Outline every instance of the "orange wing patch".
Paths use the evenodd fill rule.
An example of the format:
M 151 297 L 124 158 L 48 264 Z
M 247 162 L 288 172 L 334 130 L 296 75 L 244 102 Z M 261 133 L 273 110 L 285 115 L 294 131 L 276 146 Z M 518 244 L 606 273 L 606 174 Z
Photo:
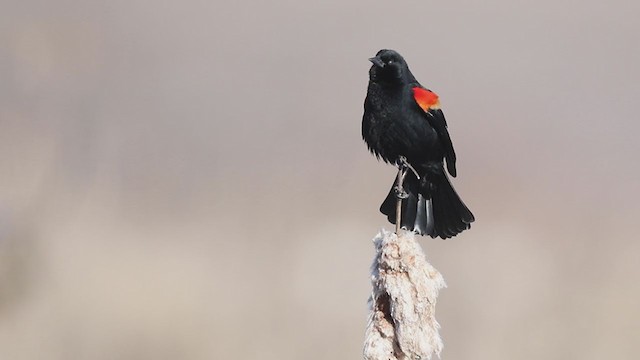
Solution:
M 432 109 L 440 109 L 440 104 L 438 95 L 430 91 L 420 87 L 412 87 L 414 98 L 420 107 L 426 112 Z

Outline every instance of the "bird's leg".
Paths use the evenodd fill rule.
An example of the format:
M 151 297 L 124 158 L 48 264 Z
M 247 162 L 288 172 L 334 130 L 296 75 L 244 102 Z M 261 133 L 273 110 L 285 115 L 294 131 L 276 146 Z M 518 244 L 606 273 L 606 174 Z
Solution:
M 396 234 L 399 234 L 401 229 L 402 224 L 401 220 L 402 204 L 402 200 L 408 198 L 409 194 L 405 191 L 403 187 L 403 183 L 409 168 L 413 169 L 407 162 L 405 157 L 400 157 L 397 163 L 398 169 L 396 184 L 394 188 L 395 194 L 397 200 L 396 207 Z
M 414 174 L 419 181 L 421 178 L 416 169 L 410 164 L 404 156 L 400 156 L 397 162 L 397 165 L 399 168 L 404 167 L 406 171 L 406 169 L 410 169 Z

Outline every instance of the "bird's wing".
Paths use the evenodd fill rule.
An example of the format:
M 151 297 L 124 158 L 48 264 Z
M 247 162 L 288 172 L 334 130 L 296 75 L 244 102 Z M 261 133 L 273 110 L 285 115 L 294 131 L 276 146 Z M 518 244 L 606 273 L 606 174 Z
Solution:
M 456 166 L 455 168 L 456 157 L 452 142 L 449 135 L 445 118 L 440 106 L 438 95 L 431 91 L 420 86 L 416 86 L 412 88 L 414 99 L 427 116 L 426 117 L 431 125 L 436 131 L 442 143 L 447 165 L 447 169 L 451 176 L 456 177 Z

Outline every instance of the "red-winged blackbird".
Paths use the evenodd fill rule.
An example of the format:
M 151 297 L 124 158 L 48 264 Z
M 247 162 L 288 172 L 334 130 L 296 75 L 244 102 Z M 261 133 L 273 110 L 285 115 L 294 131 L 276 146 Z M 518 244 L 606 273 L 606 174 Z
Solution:
M 396 223 L 396 206 L 397 196 L 402 197 L 401 223 L 402 227 L 423 235 L 427 234 L 434 238 L 438 236 L 444 239 L 452 237 L 469 228 L 475 218 L 454 190 L 444 169 L 444 162 L 446 158 L 446 168 L 451 176 L 456 177 L 456 155 L 447 129 L 447 125 L 436 94 L 425 88 L 415 79 L 403 57 L 393 50 L 381 50 L 370 60 L 373 64 L 369 72 L 368 92 L 365 100 L 362 127 L 362 135 L 370 150 L 376 157 L 405 169 L 406 175 L 403 185 L 404 196 L 400 195 L 394 185 L 379 209 L 391 223 Z

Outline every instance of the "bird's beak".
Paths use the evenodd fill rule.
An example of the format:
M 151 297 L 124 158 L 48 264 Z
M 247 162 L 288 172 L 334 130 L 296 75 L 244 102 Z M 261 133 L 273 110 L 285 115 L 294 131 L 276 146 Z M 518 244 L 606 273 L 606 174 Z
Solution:
M 370 63 L 371 62 L 376 66 L 382 68 L 386 65 L 385 64 L 381 59 L 381 58 L 377 56 L 375 57 L 369 58 Z

